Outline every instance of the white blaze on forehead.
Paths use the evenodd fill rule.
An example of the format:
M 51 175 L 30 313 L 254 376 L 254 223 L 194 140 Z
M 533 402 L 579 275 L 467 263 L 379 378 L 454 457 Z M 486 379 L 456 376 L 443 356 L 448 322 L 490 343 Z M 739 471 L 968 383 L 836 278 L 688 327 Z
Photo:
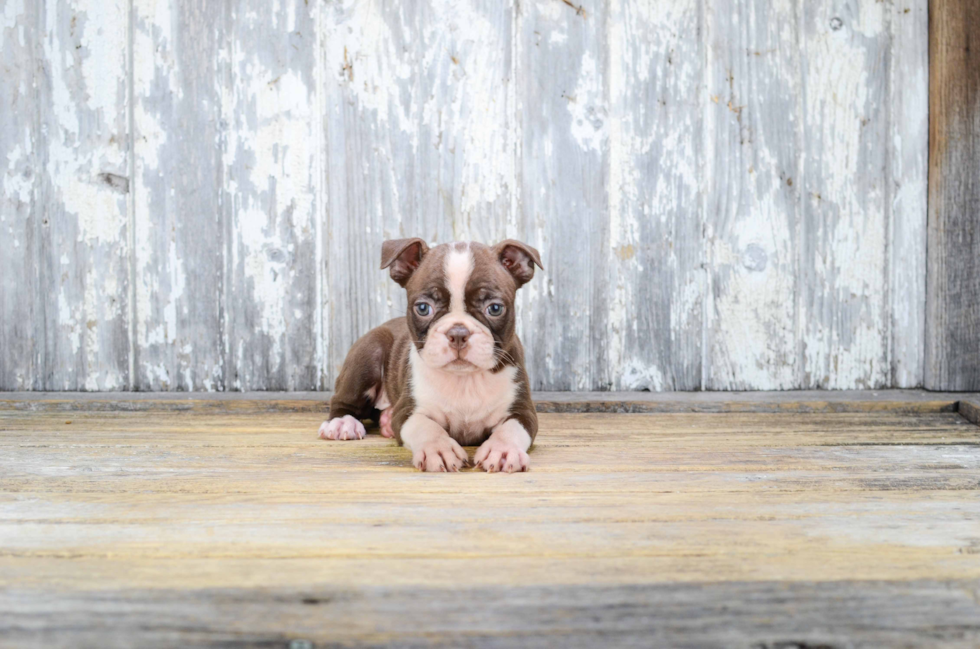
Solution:
M 447 256 L 445 262 L 445 272 L 447 280 L 447 284 L 450 294 L 450 312 L 459 313 L 465 312 L 465 289 L 474 268 L 474 258 L 468 244 L 455 244 Z

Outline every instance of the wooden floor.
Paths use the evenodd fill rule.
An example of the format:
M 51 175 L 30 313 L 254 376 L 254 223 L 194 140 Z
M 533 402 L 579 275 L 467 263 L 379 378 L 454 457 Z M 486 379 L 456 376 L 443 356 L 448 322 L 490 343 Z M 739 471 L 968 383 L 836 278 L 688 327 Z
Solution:
M 969 408 L 925 400 L 873 412 L 801 412 L 783 403 L 773 412 L 544 413 L 529 474 L 420 474 L 410 468 L 410 453 L 375 434 L 360 442 L 317 441 L 320 405 L 277 408 L 274 402 L 232 401 L 233 405 L 115 411 L 54 402 L 0 402 L 0 647 L 327 646 L 629 646 L 795 648 L 800 647 L 980 647 L 980 431 Z

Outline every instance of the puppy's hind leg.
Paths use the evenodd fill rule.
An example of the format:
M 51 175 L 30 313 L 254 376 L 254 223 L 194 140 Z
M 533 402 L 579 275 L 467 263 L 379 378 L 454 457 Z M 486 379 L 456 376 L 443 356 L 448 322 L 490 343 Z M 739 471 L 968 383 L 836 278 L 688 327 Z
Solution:
M 327 440 L 344 440 L 363 439 L 367 433 L 361 419 L 370 418 L 376 412 L 375 405 L 383 391 L 383 378 L 385 361 L 394 343 L 394 337 L 388 329 L 379 327 L 357 340 L 348 353 L 336 382 L 334 394 L 331 399 L 329 417 L 319 428 L 319 438 Z

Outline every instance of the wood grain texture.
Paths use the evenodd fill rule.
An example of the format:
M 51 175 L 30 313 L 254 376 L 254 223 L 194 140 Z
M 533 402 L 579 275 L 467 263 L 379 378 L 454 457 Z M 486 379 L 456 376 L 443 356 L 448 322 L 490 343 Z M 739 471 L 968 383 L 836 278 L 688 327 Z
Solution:
M 890 340 L 891 386 L 898 388 L 922 386 L 924 380 L 926 339 L 925 314 L 927 262 L 922 241 L 927 240 L 928 158 L 922 152 L 929 142 L 929 53 L 928 48 L 929 0 L 916 0 L 905 2 L 894 2 L 887 6 L 891 38 L 889 77 L 889 104 L 888 164 L 890 168 L 890 183 L 888 187 L 888 292 L 890 304 Z
M 35 204 L 39 221 L 37 262 L 39 271 L 35 317 L 35 345 L 39 346 L 42 365 L 37 382 L 43 389 L 78 390 L 111 390 L 129 387 L 130 361 L 130 240 L 129 200 L 130 182 L 128 63 L 129 3 L 125 0 L 52 0 L 39 4 L 36 42 L 40 45 L 41 61 L 37 84 L 39 131 Z
M 325 584 L 300 588 L 169 590 L 117 590 L 86 594 L 57 594 L 33 590 L 14 590 L 0 593 L 0 608 L 17 616 L 0 617 L 0 630 L 9 646 L 28 646 L 43 637 L 45 647 L 129 647 L 136 636 L 144 647 L 170 647 L 177 637 L 183 646 L 336 646 L 443 646 L 448 643 L 470 647 L 526 647 L 667 646 L 688 649 L 839 647 L 875 649 L 886 646 L 972 649 L 980 640 L 980 622 L 975 602 L 976 582 L 950 581 L 819 583 L 748 582 L 717 584 L 706 583 L 595 587 L 586 586 L 431 589 L 404 587 L 346 588 Z
M 265 389 L 290 390 L 316 389 L 320 379 L 316 351 L 320 267 L 316 253 L 321 227 L 317 212 L 319 161 L 321 147 L 315 62 L 318 56 L 315 6 L 305 0 L 257 1 L 231 5 L 226 36 L 228 91 L 222 98 L 221 112 L 225 125 L 223 160 L 225 175 L 223 204 L 228 216 L 227 290 L 224 337 L 226 348 L 226 388 L 236 390 Z
M 735 0 L 714 2 L 707 14 L 707 40 L 706 167 L 705 243 L 710 282 L 706 297 L 704 388 L 713 389 L 748 389 L 762 383 L 781 389 L 801 387 L 799 312 L 797 297 L 805 281 L 798 272 L 800 250 L 803 125 L 801 52 L 797 3 Z M 811 286 L 816 292 L 830 288 L 825 284 Z
M 0 29 L 0 93 L 3 118 L 0 122 L 0 151 L 2 192 L 0 196 L 0 351 L 0 390 L 26 390 L 39 388 L 37 373 L 38 346 L 34 345 L 37 291 L 37 239 L 39 228 L 35 199 L 37 169 L 36 150 L 38 143 L 38 107 L 35 89 L 35 42 L 33 37 L 39 17 L 37 4 L 28 0 L 10 1 L 4 3 Z
M 969 421 L 980 427 L 980 398 L 975 397 L 970 399 L 965 399 L 959 402 L 958 409 L 959 414 Z
M 585 0 L 581 3 L 541 2 L 522 4 L 518 24 L 516 62 L 520 101 L 521 142 L 520 173 L 520 208 L 524 217 L 524 239 L 539 250 L 550 270 L 523 288 L 522 334 L 530 371 L 531 389 L 581 390 L 595 385 L 595 371 L 604 365 L 606 350 L 594 332 L 605 331 L 606 308 L 603 282 L 599 281 L 608 234 L 605 227 L 608 214 L 607 174 L 609 149 L 608 44 L 602 28 L 607 18 L 606 2 Z
M 360 442 L 330 443 L 315 439 L 320 412 L 34 412 L 3 409 L 0 419 L 0 643 L 64 646 L 82 641 L 107 647 L 138 638 L 146 644 L 274 643 L 297 637 L 320 643 L 429 645 L 464 639 L 474 646 L 544 646 L 556 640 L 650 645 L 652 636 L 671 646 L 720 646 L 793 640 L 837 647 L 892 645 L 970 647 L 980 635 L 977 511 L 980 429 L 954 412 L 766 414 L 543 414 L 529 474 L 417 474 L 406 450 L 375 434 Z
M 980 25 L 980 8 L 976 3 L 962 0 L 938 0 L 930 3 L 930 111 L 928 293 L 925 386 L 938 389 L 976 390 L 980 384 L 980 175 L 977 162 L 980 157 L 980 52 L 973 41 Z
M 701 204 L 705 183 L 700 181 L 704 160 L 702 62 L 707 46 L 702 39 L 702 3 L 693 1 L 662 3 L 625 1 L 611 3 L 605 29 L 605 41 L 608 48 L 609 140 L 608 221 L 603 228 L 600 268 L 606 273 L 597 275 L 595 313 L 603 318 L 592 325 L 593 347 L 603 352 L 592 359 L 597 366 L 591 389 L 638 390 L 684 390 L 702 387 L 702 342 L 704 283 Z
M 134 387 L 139 390 L 218 390 L 226 388 L 225 357 L 227 219 L 220 191 L 225 179 L 222 156 L 224 125 L 221 100 L 228 82 L 219 71 L 219 58 L 227 50 L 222 38 L 227 20 L 220 5 L 186 0 L 160 3 L 154 0 L 133 0 L 134 183 L 134 221 L 135 337 Z
M 0 389 L 180 390 L 329 389 L 353 340 L 405 308 L 403 293 L 377 265 L 383 239 L 422 235 L 427 241 L 524 239 L 542 250 L 546 268 L 520 293 L 519 324 L 535 389 L 613 390 L 863 388 L 922 385 L 925 359 L 926 0 L 892 3 L 869 0 L 684 0 L 670 3 L 453 0 L 202 3 L 185 0 L 52 0 L 36 3 L 4 2 L 1 83 L 17 106 L 2 128 L 6 168 L 3 176 Z M 974 279 L 971 265 L 941 286 L 939 265 L 977 250 L 936 221 L 949 247 L 933 246 L 933 326 L 962 348 L 976 341 L 970 298 L 944 310 Z
M 802 13 L 805 154 L 802 238 L 799 262 L 802 284 L 800 320 L 801 324 L 802 387 L 840 388 L 845 387 L 873 388 L 889 385 L 891 372 L 888 360 L 888 303 L 886 297 L 886 181 L 888 102 L 887 88 L 889 55 L 884 2 L 820 0 L 803 4 Z
M 518 184 L 516 166 L 517 124 L 513 50 L 516 7 L 510 0 L 428 0 L 416 3 L 417 29 L 418 139 L 419 211 L 415 234 L 433 241 L 474 240 L 491 244 L 506 238 L 520 238 L 519 217 L 514 210 Z
M 404 292 L 379 268 L 381 240 L 419 235 L 419 172 L 417 159 L 419 143 L 419 40 L 416 4 L 409 2 L 388 3 L 343 1 L 321 6 L 320 38 L 323 73 L 326 211 L 321 246 L 326 267 L 321 296 L 324 350 L 322 373 L 324 387 L 332 387 L 351 342 L 389 318 L 405 314 Z

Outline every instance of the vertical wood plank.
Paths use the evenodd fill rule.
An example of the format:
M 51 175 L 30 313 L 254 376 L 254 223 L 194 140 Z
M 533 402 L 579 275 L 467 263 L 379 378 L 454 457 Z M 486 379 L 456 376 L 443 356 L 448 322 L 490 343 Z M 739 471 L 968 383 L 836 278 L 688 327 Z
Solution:
M 887 253 L 886 205 L 890 175 L 886 173 L 887 158 L 889 41 L 885 5 L 875 0 L 812 0 L 802 3 L 804 106 L 804 206 L 800 264 L 801 298 L 800 313 L 803 375 L 802 388 L 874 388 L 888 385 L 891 373 L 888 358 L 889 322 L 886 257 Z
M 930 4 L 930 124 L 927 323 L 925 384 L 928 389 L 955 390 L 980 390 L 980 164 L 980 46 L 975 41 L 980 29 L 980 7 L 972 0 L 933 0 Z
M 607 274 L 599 278 L 597 311 L 607 314 L 604 322 L 593 322 L 594 347 L 604 344 L 608 352 L 592 387 L 603 389 L 680 390 L 700 388 L 704 274 L 702 267 L 702 203 L 703 58 L 702 1 L 690 0 L 668 3 L 621 0 L 611 3 L 605 42 L 610 50 L 608 82 L 611 107 L 609 122 L 608 238 L 601 255 Z
M 419 115 L 418 176 L 420 234 L 438 243 L 456 240 L 474 240 L 489 244 L 517 234 L 517 220 L 510 207 L 516 190 L 514 88 L 512 77 L 512 54 L 514 6 L 510 0 L 429 0 L 419 3 L 418 78 Z
M 327 342 L 323 384 L 331 388 L 347 351 L 355 339 L 387 319 L 406 313 L 404 291 L 379 269 L 381 242 L 385 239 L 418 235 L 432 242 L 447 234 L 445 230 L 424 232 L 419 214 L 418 156 L 419 142 L 419 31 L 417 2 L 364 1 L 344 0 L 323 5 L 321 30 L 324 114 L 326 211 L 321 243 L 327 269 L 321 298 L 324 338 Z
M 308 390 L 317 388 L 319 373 L 316 356 L 316 338 L 319 334 L 314 314 L 318 304 L 316 242 L 320 228 L 316 214 L 319 143 L 316 138 L 317 103 L 314 76 L 317 37 L 311 5 L 306 0 L 254 1 L 233 4 L 228 25 L 229 91 L 222 101 L 222 113 L 228 126 L 224 154 L 225 174 L 224 199 L 230 218 L 229 286 L 226 319 L 228 388 L 239 390 Z
M 799 198 L 802 117 L 801 82 L 797 4 L 792 0 L 718 0 L 711 3 L 707 16 L 707 124 L 705 241 L 710 278 L 705 328 L 705 388 L 710 389 L 790 389 L 799 386 L 797 319 Z
M 226 84 L 218 66 L 225 20 L 223 8 L 217 3 L 203 3 L 192 0 L 133 0 L 134 185 L 135 353 L 135 387 L 140 390 L 220 390 L 225 388 L 223 328 L 225 238 L 220 189 L 225 181 L 221 160 L 222 132 L 221 98 Z
M 5 0 L 0 13 L 0 100 L 3 118 L 0 122 L 0 180 L 2 187 L 0 194 L 0 390 L 29 390 L 35 388 L 35 373 L 33 329 L 36 318 L 34 305 L 36 285 L 36 222 L 34 201 L 36 160 L 35 156 L 37 107 L 34 84 L 35 52 L 38 45 L 37 5 L 29 0 Z
M 593 348 L 592 330 L 604 330 L 605 314 L 595 313 L 595 269 L 609 238 L 603 231 L 608 214 L 607 196 L 609 112 L 607 88 L 606 7 L 604 2 L 584 0 L 580 3 L 538 2 L 521 4 L 518 31 L 517 87 L 520 94 L 521 136 L 521 203 L 528 241 L 540 250 L 549 265 L 542 281 L 533 281 L 523 289 L 525 305 L 521 317 L 533 389 L 581 390 L 593 387 L 595 368 L 604 365 L 603 350 Z
M 928 113 L 929 91 L 928 16 L 929 0 L 908 0 L 889 4 L 891 35 L 891 57 L 888 104 L 890 112 L 887 144 L 890 170 L 889 233 L 889 270 L 891 387 L 910 388 L 922 386 L 924 377 L 926 278 L 927 203 L 928 191 Z
M 41 5 L 43 70 L 39 83 L 40 113 L 38 211 L 40 229 L 38 317 L 42 328 L 35 344 L 43 345 L 39 387 L 48 390 L 119 390 L 129 387 L 129 234 L 128 195 L 130 188 L 128 69 L 129 4 L 127 0 L 49 0 Z

